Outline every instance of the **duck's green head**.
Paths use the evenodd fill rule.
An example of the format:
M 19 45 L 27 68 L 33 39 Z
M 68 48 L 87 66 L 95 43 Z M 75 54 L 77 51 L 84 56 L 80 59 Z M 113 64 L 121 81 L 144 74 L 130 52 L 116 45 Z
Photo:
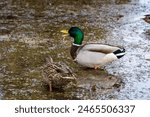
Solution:
M 68 30 L 69 31 L 65 30 L 60 31 L 66 34 L 69 33 L 70 36 L 74 38 L 74 42 L 73 43 L 77 45 L 81 45 L 84 38 L 84 34 L 82 30 L 80 28 L 76 27 L 72 27 Z

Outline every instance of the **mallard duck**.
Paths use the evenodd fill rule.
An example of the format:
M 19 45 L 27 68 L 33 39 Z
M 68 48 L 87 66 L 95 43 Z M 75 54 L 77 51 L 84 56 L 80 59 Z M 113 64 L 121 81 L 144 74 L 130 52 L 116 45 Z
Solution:
M 75 86 L 76 84 L 76 78 L 74 74 L 70 68 L 63 62 L 54 62 L 52 58 L 50 57 L 49 56 L 46 60 L 46 64 L 44 65 L 42 70 L 43 80 L 49 87 L 49 90 L 50 92 L 54 90 L 52 89 L 55 89 L 64 90 Z
M 68 30 L 61 30 L 62 33 L 64 33 L 64 35 L 69 35 L 74 38 L 74 41 L 71 47 L 70 52 L 71 56 L 74 60 L 75 61 L 79 64 L 85 67 L 91 68 L 95 68 L 96 69 L 106 65 L 107 64 L 115 60 L 119 59 L 125 55 L 125 50 L 126 49 L 115 46 L 108 45 L 97 43 L 90 43 L 82 45 L 82 42 L 84 38 L 84 34 L 82 30 L 80 28 L 76 27 L 72 27 Z

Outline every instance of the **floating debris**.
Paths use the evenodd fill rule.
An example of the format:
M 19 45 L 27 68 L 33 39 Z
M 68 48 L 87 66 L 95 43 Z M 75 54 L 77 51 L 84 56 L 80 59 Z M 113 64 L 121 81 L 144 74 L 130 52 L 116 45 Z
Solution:
M 150 15 L 145 15 L 145 16 L 144 20 L 148 23 L 150 23 Z

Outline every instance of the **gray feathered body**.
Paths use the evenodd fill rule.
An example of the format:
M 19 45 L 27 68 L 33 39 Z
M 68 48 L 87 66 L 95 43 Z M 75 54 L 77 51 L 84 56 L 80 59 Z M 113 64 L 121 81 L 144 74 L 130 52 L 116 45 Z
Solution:
M 118 47 L 107 45 L 96 43 L 90 43 L 92 44 L 87 44 L 80 46 L 72 45 L 70 53 L 71 53 L 71 55 L 76 62 L 85 67 L 93 68 L 97 67 L 101 67 L 117 59 L 118 59 L 116 55 L 113 52 L 121 48 Z

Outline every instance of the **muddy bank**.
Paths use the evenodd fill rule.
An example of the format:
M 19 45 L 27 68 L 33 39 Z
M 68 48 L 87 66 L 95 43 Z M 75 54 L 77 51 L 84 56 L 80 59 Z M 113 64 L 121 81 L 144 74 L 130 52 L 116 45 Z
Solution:
M 69 1 L 64 2 L 64 1 L 57 2 L 54 0 L 50 2 L 46 0 L 44 2 L 38 1 L 23 0 L 22 2 L 15 0 L 10 0 L 1 2 L 5 7 L 1 6 L 0 17 L 1 17 L 0 24 L 1 22 L 0 32 L 1 36 L 0 37 L 0 47 L 1 71 L 0 86 L 3 95 L 0 97 L 3 99 L 97 99 L 97 94 L 103 94 L 114 91 L 119 88 L 121 84 L 118 84 L 122 81 L 118 78 L 109 76 L 107 72 L 103 70 L 98 70 L 96 71 L 83 69 L 78 65 L 73 62 L 69 54 L 69 52 L 71 41 L 69 37 L 65 39 L 61 36 L 60 30 L 64 28 L 69 28 L 74 25 L 82 27 L 85 32 L 85 41 L 97 42 L 101 38 L 105 38 L 107 31 L 105 29 L 89 25 L 90 20 L 86 16 L 91 17 L 87 13 L 88 9 L 94 10 L 93 7 L 97 1 L 92 2 L 82 1 L 73 2 Z M 73 68 L 73 72 L 77 75 L 78 80 L 78 88 L 74 90 L 70 91 L 63 92 L 57 91 L 51 92 L 47 91 L 43 85 L 43 80 L 41 72 L 46 59 L 50 55 L 53 57 L 55 61 L 63 61 L 68 65 Z M 76 9 L 76 4 L 80 4 L 83 6 Z M 93 91 L 95 95 L 91 95 Z

